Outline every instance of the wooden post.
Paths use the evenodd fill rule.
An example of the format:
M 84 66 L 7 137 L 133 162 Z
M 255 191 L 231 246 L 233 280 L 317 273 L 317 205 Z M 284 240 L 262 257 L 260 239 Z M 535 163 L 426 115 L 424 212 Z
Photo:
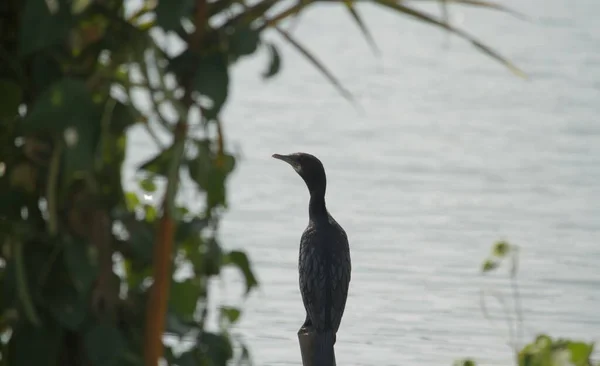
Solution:
M 314 355 L 314 345 L 316 333 L 312 327 L 303 327 L 297 332 L 298 336 L 301 354 L 302 362 L 302 366 L 314 366 L 314 361 L 313 363 Z M 336 366 L 335 351 L 334 353 L 333 366 Z

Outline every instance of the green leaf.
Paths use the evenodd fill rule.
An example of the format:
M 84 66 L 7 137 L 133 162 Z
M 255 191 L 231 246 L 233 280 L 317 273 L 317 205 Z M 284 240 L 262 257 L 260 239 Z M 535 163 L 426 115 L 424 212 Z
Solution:
M 258 30 L 254 29 L 249 26 L 241 26 L 234 29 L 233 33 L 229 37 L 229 50 L 233 55 L 236 60 L 238 57 L 252 54 L 256 51 L 258 46 L 260 42 L 260 33 Z
M 207 241 L 206 251 L 203 257 L 203 264 L 204 274 L 208 276 L 218 275 L 224 262 L 222 250 L 220 246 L 217 241 L 213 238 Z
M 508 254 L 511 249 L 511 245 L 504 241 L 500 241 L 495 244 L 493 248 L 493 255 L 499 258 L 505 257 L 507 253 Z
M 195 217 L 190 220 L 183 221 L 179 223 L 176 230 L 175 239 L 176 242 L 182 242 L 186 240 L 191 237 L 195 238 L 200 236 L 201 232 L 207 227 L 209 223 L 208 219 L 201 217 Z
M 95 151 L 100 129 L 100 109 L 93 102 L 84 82 L 76 79 L 64 78 L 54 84 L 41 95 L 31 111 L 26 117 L 23 123 L 23 127 L 26 133 L 32 133 L 45 132 L 57 135 L 65 140 L 65 147 L 62 155 L 65 160 L 66 178 L 69 179 L 73 174 L 90 169 L 93 165 Z
M 267 45 L 269 52 L 269 65 L 266 71 L 262 75 L 264 79 L 270 78 L 276 75 L 280 71 L 281 65 L 281 58 L 278 50 L 274 44 L 268 43 Z
M 138 265 L 143 266 L 152 263 L 154 243 L 154 233 L 155 233 L 153 224 L 145 220 L 133 220 L 126 223 L 126 228 L 130 235 L 128 242 L 129 243 L 132 257 Z
M 47 297 L 46 302 L 51 314 L 61 326 L 72 331 L 78 331 L 84 322 L 88 312 L 89 296 L 91 289 L 84 293 L 80 293 L 73 287 L 61 283 L 62 286 L 54 291 Z
M 125 199 L 127 207 L 128 210 L 131 211 L 135 210 L 136 207 L 140 204 L 140 200 L 134 192 L 126 192 L 125 195 Z
M 181 282 L 177 282 L 173 281 L 171 289 L 169 302 L 170 308 L 174 310 L 176 314 L 185 319 L 192 319 L 196 309 L 198 299 L 202 291 L 202 287 L 198 279 L 191 278 Z
M 172 161 L 173 157 L 174 147 L 170 145 L 170 147 L 160 152 L 152 158 L 140 165 L 139 169 L 165 177 L 168 177 L 170 165 Z
M 191 350 L 184 352 L 176 358 L 176 364 L 179 366 L 196 366 L 199 364 L 196 358 L 195 354 L 195 350 Z
M 110 129 L 113 134 L 118 135 L 124 133 L 127 128 L 139 121 L 143 120 L 144 116 L 136 109 L 131 105 L 126 105 L 120 102 L 117 102 L 112 112 L 110 124 Z
M 76 288 L 79 292 L 84 293 L 90 289 L 97 276 L 97 259 L 95 249 L 84 241 L 80 240 L 69 240 L 65 242 L 64 257 L 66 265 Z
M 194 87 L 200 94 L 211 99 L 212 105 L 206 109 L 203 117 L 209 120 L 216 118 L 226 101 L 228 96 L 229 88 L 229 78 L 227 61 L 223 54 L 217 54 L 200 57 L 196 70 L 194 81 Z
M 84 346 L 87 356 L 94 366 L 110 366 L 117 365 L 124 353 L 126 345 L 126 341 L 120 331 L 115 327 L 111 325 L 102 323 L 98 323 L 85 333 L 84 338 Z
M 482 270 L 483 273 L 491 271 L 495 269 L 499 266 L 500 263 L 496 261 L 489 259 L 483 263 Z
M 572 341 L 568 343 L 567 348 L 570 352 L 571 356 L 571 362 L 576 366 L 588 366 L 590 358 L 593 352 L 594 347 L 593 343 L 589 344 L 582 342 L 576 342 Z
M 3 79 L 5 80 L 0 80 L 0 95 L 2 95 L 2 99 L 0 101 L 0 119 L 11 118 L 18 114 L 18 108 L 21 103 L 22 99 L 22 91 L 21 86 L 16 83 L 10 80 Z
M 69 3 L 65 0 L 58 0 L 50 2 L 35 0 L 25 2 L 21 20 L 21 26 L 19 32 L 19 42 L 20 54 L 23 56 L 60 43 L 65 40 L 71 27 L 71 17 Z
M 175 314 L 171 312 L 167 312 L 166 319 L 166 332 L 174 334 L 180 337 L 183 337 L 187 335 L 191 332 L 197 329 L 197 323 L 194 321 L 185 321 Z
M 463 360 L 459 360 L 454 362 L 453 366 L 476 366 L 476 365 L 475 361 L 469 359 L 465 359 Z
M 64 78 L 52 84 L 44 93 L 39 96 L 30 113 L 28 113 L 23 122 L 23 127 L 26 133 L 33 133 L 45 131 L 54 132 L 62 132 L 66 127 L 73 126 L 77 126 L 90 124 L 89 117 L 98 117 L 98 112 L 94 105 L 90 94 L 84 82 L 80 80 L 71 78 Z
M 48 318 L 43 323 L 43 327 L 37 327 L 29 323 L 23 323 L 19 326 L 13 329 L 13 333 L 9 342 L 9 348 L 7 364 L 13 366 L 45 365 L 52 366 L 59 366 L 59 357 L 63 340 L 63 332 L 57 325 Z
M 148 204 L 143 204 L 145 220 L 148 222 L 153 222 L 157 219 L 158 215 L 156 208 L 156 207 L 153 206 Z
M 234 307 L 221 307 L 221 318 L 227 319 L 230 324 L 232 324 L 236 323 L 239 318 L 241 314 L 240 310 Z
M 201 235 L 194 236 L 191 235 L 177 242 L 183 242 L 182 247 L 185 254 L 186 259 L 190 261 L 194 268 L 194 273 L 205 273 L 205 251 L 207 247 L 202 239 Z M 221 260 L 220 256 L 217 260 Z
M 205 191 L 207 195 L 208 210 L 221 205 L 226 207 L 226 178 L 232 172 L 235 167 L 235 157 L 227 154 L 223 154 L 219 157 L 214 155 L 205 141 L 197 141 L 198 150 L 198 154 L 196 158 L 185 162 L 188 168 L 191 177 L 201 190 Z
M 189 14 L 193 7 L 193 0 L 159 0 L 156 10 L 156 23 L 166 31 L 176 30 L 181 24 L 181 19 Z
M 200 332 L 198 339 L 199 347 L 197 347 L 201 357 L 207 360 L 207 364 L 216 366 L 219 365 L 227 365 L 227 363 L 233 356 L 233 351 L 232 346 L 226 334 L 217 334 L 206 332 Z
M 148 177 L 139 182 L 141 188 L 145 191 L 149 193 L 152 193 L 156 191 L 156 186 L 154 182 L 152 177 Z
M 250 263 L 247 256 L 244 252 L 238 251 L 230 251 L 225 257 L 224 264 L 229 265 L 233 265 L 239 268 L 244 276 L 246 284 L 246 294 L 248 294 L 252 289 L 258 285 L 258 282 L 251 268 Z

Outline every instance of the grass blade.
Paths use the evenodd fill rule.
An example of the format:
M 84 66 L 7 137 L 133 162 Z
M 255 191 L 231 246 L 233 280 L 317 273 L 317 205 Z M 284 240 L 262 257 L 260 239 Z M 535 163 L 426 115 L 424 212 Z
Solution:
M 340 93 L 343 97 L 354 104 L 354 98 L 350 92 L 341 85 L 341 84 L 329 70 L 313 55 L 305 48 L 294 39 L 290 34 L 277 26 L 272 27 L 279 33 L 292 45 L 310 61 L 333 85 Z
M 374 2 L 386 7 L 393 9 L 402 14 L 407 15 L 422 21 L 447 30 L 470 42 L 473 46 L 502 64 L 516 75 L 526 79 L 527 77 L 525 73 L 507 59 L 488 46 L 482 43 L 472 36 L 465 32 L 441 21 L 431 16 L 417 10 L 398 3 L 392 0 L 374 0 Z
M 351 15 L 363 34 L 369 45 L 373 51 L 375 55 L 380 56 L 380 51 L 376 43 L 369 30 L 354 6 L 353 1 L 349 0 L 345 0 L 344 3 Z

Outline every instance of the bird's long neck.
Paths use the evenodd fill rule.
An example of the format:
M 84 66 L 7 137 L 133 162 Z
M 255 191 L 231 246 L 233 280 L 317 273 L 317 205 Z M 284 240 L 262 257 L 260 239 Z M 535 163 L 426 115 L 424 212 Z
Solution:
M 309 211 L 309 215 L 310 219 L 315 219 L 313 220 L 325 218 L 329 215 L 328 214 L 325 202 L 325 189 L 320 190 L 310 191 Z

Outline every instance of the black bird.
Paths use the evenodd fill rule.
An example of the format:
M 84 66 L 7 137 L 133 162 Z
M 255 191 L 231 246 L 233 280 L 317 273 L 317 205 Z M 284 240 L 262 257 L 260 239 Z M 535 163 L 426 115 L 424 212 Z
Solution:
M 308 226 L 301 236 L 299 258 L 299 279 L 300 289 L 306 313 L 306 319 L 302 327 L 312 327 L 316 331 L 315 350 L 315 361 L 314 366 L 332 366 L 334 359 L 334 345 L 345 307 L 351 275 L 351 262 L 348 239 L 344 230 L 327 211 L 325 203 L 326 177 L 323 165 L 319 159 L 312 155 L 305 153 L 295 153 L 288 155 L 273 154 L 272 157 L 286 162 L 292 166 L 305 182 L 310 193 Z

